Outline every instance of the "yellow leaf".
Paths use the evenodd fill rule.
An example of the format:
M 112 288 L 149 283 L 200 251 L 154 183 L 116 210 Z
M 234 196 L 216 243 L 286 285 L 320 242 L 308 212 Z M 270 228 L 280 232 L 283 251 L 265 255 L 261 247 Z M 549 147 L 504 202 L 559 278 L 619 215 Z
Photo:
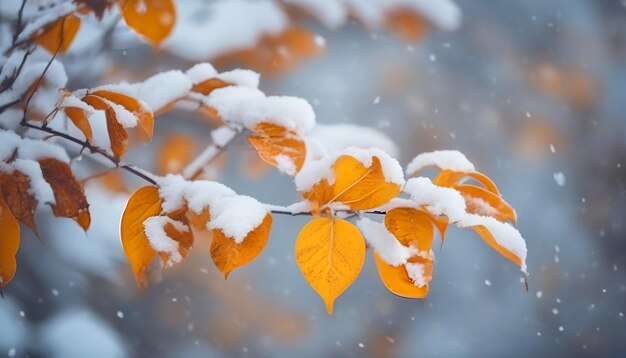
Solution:
M 270 123 L 260 123 L 254 127 L 255 135 L 249 135 L 248 139 L 265 162 L 275 167 L 279 167 L 285 163 L 280 161 L 280 156 L 284 157 L 293 164 L 293 168 L 284 168 L 286 173 L 292 175 L 298 172 L 301 168 L 304 162 L 306 154 L 306 147 L 303 139 L 296 133 L 278 125 Z
M 200 93 L 204 95 L 209 95 L 213 90 L 233 85 L 218 78 L 211 78 L 209 79 L 198 83 L 193 86 L 192 91 Z
M 2 237 L 0 240 L 0 290 L 11 281 L 16 271 L 16 261 L 15 256 L 19 248 L 20 240 L 20 230 L 19 223 L 5 202 L 1 194 L 0 195 L 0 232 L 2 233 Z
M 41 33 L 35 37 L 35 41 L 41 46 L 45 48 L 48 52 L 53 53 L 57 52 L 61 53 L 65 53 L 69 48 L 80 27 L 81 23 L 80 18 L 72 14 L 70 14 L 59 19 L 44 28 Z
M 391 292 L 396 295 L 407 298 L 418 298 L 422 299 L 426 297 L 429 289 L 429 285 L 425 285 L 421 287 L 417 287 L 408 275 L 405 265 L 393 266 L 386 263 L 376 252 L 374 255 L 377 269 L 380 278 L 386 288 Z M 428 265 L 426 272 L 429 266 L 432 273 L 432 262 L 424 261 L 424 265 Z
M 483 174 L 479 172 L 471 171 L 459 171 L 443 170 L 432 180 L 435 185 L 446 187 L 455 187 L 462 184 L 465 178 L 469 178 L 474 180 L 483 185 L 486 189 L 494 194 L 499 196 L 501 195 L 496 185 L 490 178 Z
M 221 230 L 217 229 L 212 230 L 213 234 L 213 240 L 211 244 L 210 251 L 213 261 L 225 278 L 235 269 L 248 263 L 257 257 L 265 247 L 269 236 L 272 223 L 272 217 L 268 213 L 260 225 L 247 235 L 241 243 L 237 244 L 234 239 L 226 236 Z
M 414 246 L 420 251 L 430 252 L 434 235 L 433 224 L 429 215 L 419 210 L 412 208 L 397 208 L 388 211 L 385 217 L 385 225 L 388 231 L 391 232 L 400 243 L 405 246 Z
M 477 234 L 489 245 L 500 254 L 508 259 L 518 266 L 522 266 L 522 261 L 517 255 L 510 251 L 506 248 L 498 244 L 497 242 L 491 233 L 486 227 L 481 225 L 477 225 L 472 227 Z
M 141 102 L 134 98 L 120 93 L 103 90 L 91 92 L 92 95 L 104 98 L 123 107 L 135 116 L 140 129 L 141 129 L 143 134 L 148 140 L 152 140 L 153 136 L 154 123 L 154 119 L 152 111 L 144 106 Z
M 173 0 L 121 0 L 120 3 L 123 17 L 128 26 L 141 35 L 147 38 L 154 46 L 158 46 L 171 32 L 176 22 L 176 9 Z
M 333 166 L 335 181 L 333 185 L 333 197 L 329 202 L 340 202 L 347 205 L 352 210 L 365 210 L 374 208 L 385 204 L 398 195 L 401 189 L 400 185 L 393 183 L 387 182 L 381 167 L 380 161 L 377 157 L 373 156 L 371 166 L 366 168 L 361 162 L 350 156 L 345 155 L 338 158 Z
M 52 207 L 53 214 L 58 217 L 65 217 L 74 219 L 86 232 L 90 223 L 89 205 L 85 196 L 83 187 L 75 178 L 69 165 L 54 158 L 45 158 L 39 160 L 39 162 L 44 179 L 51 186 L 55 199 L 55 203 Z
M 132 267 L 137 283 L 139 287 L 147 287 L 148 281 L 147 271 L 148 266 L 156 254 L 144 232 L 144 221 L 150 217 L 157 216 L 161 213 L 161 205 L 162 201 L 159 195 L 157 186 L 146 186 L 137 190 L 129 199 L 121 220 L 120 233 L 124 251 Z
M 332 218 L 316 218 L 305 225 L 298 236 L 295 247 L 295 257 L 298 266 L 306 280 L 325 302 L 328 314 L 332 314 L 334 300 L 345 291 L 357 277 L 361 270 L 365 259 L 365 242 L 359 230 L 348 221 Z

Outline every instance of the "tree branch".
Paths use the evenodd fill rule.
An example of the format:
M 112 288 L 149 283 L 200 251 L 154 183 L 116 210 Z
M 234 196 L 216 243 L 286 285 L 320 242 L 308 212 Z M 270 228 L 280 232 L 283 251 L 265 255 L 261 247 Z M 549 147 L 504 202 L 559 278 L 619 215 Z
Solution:
M 236 130 L 224 125 L 212 131 L 213 143 L 207 147 L 190 163 L 183 169 L 182 174 L 185 179 L 192 180 L 197 178 L 201 174 L 203 169 L 218 156 L 222 153 L 226 146 L 234 140 L 241 131 L 240 130 Z

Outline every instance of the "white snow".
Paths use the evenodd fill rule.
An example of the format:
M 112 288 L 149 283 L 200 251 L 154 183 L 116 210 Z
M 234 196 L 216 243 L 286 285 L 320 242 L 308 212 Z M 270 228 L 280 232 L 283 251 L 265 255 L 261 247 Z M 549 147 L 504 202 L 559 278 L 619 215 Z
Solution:
M 465 171 L 474 171 L 475 169 L 473 164 L 461 152 L 454 150 L 439 150 L 437 151 L 422 153 L 416 156 L 407 166 L 406 171 L 407 176 L 412 176 L 417 174 L 421 170 L 430 166 L 435 166 L 442 170 Z
M 419 287 L 423 287 L 428 284 L 432 277 L 430 276 L 425 276 L 425 267 L 423 263 L 415 262 L 405 263 L 405 268 L 409 277 L 413 280 L 415 286 Z
M 185 74 L 189 79 L 192 83 L 194 85 L 198 84 L 209 79 L 216 77 L 218 73 L 212 64 L 204 62 L 205 63 L 199 63 L 193 66 L 186 71 Z
M 418 251 L 414 246 L 408 247 L 403 245 L 396 239 L 394 235 L 387 230 L 384 224 L 372 220 L 368 218 L 363 217 L 358 220 L 356 224 L 359 229 L 367 241 L 376 251 L 385 262 L 393 266 L 398 266 L 406 263 L 409 258 L 416 255 Z
M 460 227 L 466 227 L 483 226 L 490 232 L 497 243 L 521 259 L 521 271 L 527 274 L 526 260 L 527 250 L 525 242 L 518 230 L 509 224 L 500 222 L 494 218 L 475 214 L 471 214 L 466 211 L 466 206 L 462 196 L 459 192 L 453 189 L 437 186 L 431 183 L 430 179 L 423 177 L 409 179 L 406 184 L 403 190 L 410 195 L 412 200 L 418 205 L 424 205 L 433 215 L 444 215 L 448 217 L 450 222 Z
M 188 69 L 185 73 L 194 86 L 195 85 L 211 79 L 215 78 L 234 85 L 253 88 L 258 88 L 260 79 L 260 75 L 253 71 L 245 69 L 236 69 L 222 73 L 218 73 L 214 67 L 209 63 L 199 63 Z
M 234 239 L 236 243 L 241 243 L 249 233 L 261 224 L 264 218 L 270 211 L 265 205 L 250 197 L 237 195 L 233 190 L 220 183 L 202 180 L 188 181 L 177 175 L 170 174 L 157 179 L 159 186 L 159 195 L 163 199 L 162 208 L 164 212 L 171 212 L 183 207 L 185 201 L 190 210 L 198 214 L 209 208 L 211 218 L 208 229 L 220 229 L 225 235 Z
M 24 174 L 30 178 L 30 184 L 29 193 L 35 197 L 40 204 L 56 204 L 53 191 L 50 185 L 45 181 L 40 167 L 38 163 L 31 160 L 17 159 L 10 164 L 10 165 L 16 170 Z
M 332 185 L 334 181 L 333 165 L 338 158 L 342 156 L 349 156 L 354 158 L 367 168 L 371 167 L 375 156 L 379 160 L 386 182 L 393 183 L 401 186 L 404 185 L 404 176 L 401 167 L 397 161 L 380 149 L 376 148 L 362 149 L 363 148 L 350 147 L 331 156 L 326 157 L 306 164 L 294 178 L 297 190 L 301 192 L 305 192 L 309 190 L 316 184 L 325 179 Z
M 555 173 L 554 174 L 554 179 L 558 186 L 564 186 L 566 183 L 566 179 L 565 175 L 561 172 L 557 172 Z
M 182 223 L 165 216 L 156 216 L 146 219 L 143 223 L 144 231 L 152 248 L 158 252 L 163 252 L 169 255 L 168 260 L 164 263 L 165 267 L 169 267 L 181 261 L 182 257 L 179 251 L 179 243 L 175 240 L 169 237 L 164 227 L 169 224 L 173 225 L 174 229 L 180 232 L 188 232 L 188 227 Z
M 382 132 L 373 128 L 351 124 L 337 124 L 333 125 L 321 124 L 316 124 L 314 128 L 307 134 L 307 160 L 315 160 L 341 151 L 350 147 L 356 147 L 366 149 L 374 147 L 381 149 L 394 158 L 398 157 L 399 151 L 393 140 Z
M 255 199 L 248 196 L 233 196 L 231 197 L 226 197 L 216 202 L 210 207 L 211 219 L 208 226 L 209 229 L 219 229 L 228 237 L 232 238 L 238 244 L 242 242 L 250 232 L 259 226 L 262 222 L 266 215 L 270 213 L 266 206 L 259 202 Z
M 291 157 L 287 156 L 288 155 L 279 154 L 274 157 L 275 162 L 276 161 L 277 165 L 277 169 L 281 172 L 286 174 L 290 176 L 292 176 L 296 174 L 296 166 Z
M 203 61 L 210 60 L 233 51 L 250 48 L 254 46 L 264 35 L 273 35 L 281 32 L 288 26 L 289 20 L 277 2 L 268 0 L 219 0 L 210 2 L 190 1 L 177 3 L 177 20 L 175 28 L 163 44 L 164 49 L 184 59 L 192 61 Z

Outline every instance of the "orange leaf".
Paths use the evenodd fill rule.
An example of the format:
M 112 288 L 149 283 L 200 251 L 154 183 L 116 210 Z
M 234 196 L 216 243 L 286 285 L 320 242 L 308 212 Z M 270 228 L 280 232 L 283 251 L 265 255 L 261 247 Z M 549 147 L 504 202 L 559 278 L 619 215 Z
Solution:
M 53 53 L 57 52 L 64 53 L 68 50 L 81 25 L 81 20 L 76 15 L 70 14 L 59 19 L 42 29 L 40 34 L 35 37 L 35 41 L 41 46 L 45 48 L 48 52 Z
M 193 160 L 197 151 L 197 147 L 193 138 L 187 135 L 179 134 L 173 134 L 168 136 L 168 137 L 156 156 L 156 163 L 157 172 L 161 174 L 176 173 L 180 173 L 187 164 Z
M 130 112 L 137 118 L 137 122 L 144 135 L 151 141 L 153 137 L 154 123 L 154 119 L 152 111 L 144 106 L 141 102 L 134 98 L 120 93 L 103 90 L 91 92 L 92 95 L 104 98 L 123 107 Z
M 400 7 L 398 8 L 387 12 L 385 22 L 386 26 L 390 28 L 395 34 L 403 40 L 415 42 L 420 41 L 429 31 L 431 26 L 428 20 L 408 7 Z
M 304 142 L 300 136 L 296 133 L 278 125 L 267 123 L 260 123 L 254 127 L 255 135 L 249 135 L 248 139 L 265 162 L 275 167 L 283 168 L 287 174 L 295 174 L 300 170 L 304 162 L 306 154 L 306 147 Z
M 516 212 L 510 205 L 499 196 L 487 190 L 477 186 L 471 185 L 460 185 L 454 188 L 463 195 L 466 203 L 468 212 L 486 216 L 491 216 L 502 222 L 509 220 L 514 223 L 516 222 Z
M 68 118 L 72 121 L 75 126 L 81 131 L 87 140 L 88 141 L 92 141 L 93 137 L 92 129 L 89 121 L 87 112 L 82 109 L 75 107 L 67 107 L 63 109 Z
M 435 185 L 447 187 L 455 187 L 463 182 L 465 178 L 469 178 L 475 180 L 482 185 L 489 191 L 496 195 L 500 196 L 500 193 L 496 185 L 490 178 L 483 174 L 479 172 L 471 171 L 459 171 L 443 170 L 432 180 Z
M 226 236 L 221 230 L 217 229 L 212 230 L 213 234 L 213 239 L 210 250 L 213 261 L 225 278 L 235 269 L 248 263 L 257 257 L 266 245 L 272 224 L 272 217 L 268 213 L 260 225 L 247 235 L 243 242 L 237 244 L 234 239 Z
M 412 208 L 396 208 L 387 212 L 385 216 L 385 225 L 388 231 L 391 232 L 400 243 L 405 246 L 414 246 L 420 251 L 430 252 L 434 235 L 433 224 L 429 215 L 419 210 Z
M 405 265 L 393 266 L 387 263 L 375 252 L 374 256 L 377 269 L 380 278 L 386 288 L 391 292 L 396 295 L 407 298 L 426 298 L 430 286 L 426 285 L 420 287 L 416 286 L 413 281 L 408 275 Z M 432 262 L 429 263 L 430 271 L 432 271 Z M 427 260 L 423 260 L 425 265 L 429 265 Z
M 58 217 L 65 217 L 74 219 L 86 231 L 90 224 L 89 204 L 87 202 L 82 185 L 76 180 L 68 164 L 52 158 L 44 158 L 39 161 L 42 173 L 45 180 L 51 187 L 55 197 L 56 204 L 52 206 L 53 214 Z
M 230 83 L 222 80 L 218 78 L 211 78 L 209 79 L 198 83 L 193 86 L 192 91 L 200 93 L 204 95 L 209 95 L 213 90 L 233 85 Z
M 137 190 L 129 199 L 121 220 L 120 233 L 124 251 L 132 267 L 137 283 L 139 287 L 147 287 L 148 283 L 147 267 L 155 256 L 156 252 L 152 247 L 145 233 L 143 224 L 146 219 L 160 214 L 162 201 L 159 195 L 157 186 L 146 186 Z
M 39 236 L 34 218 L 35 211 L 38 203 L 37 199 L 30 193 L 31 179 L 26 175 L 16 170 L 11 173 L 0 172 L 0 190 L 6 203 L 15 217 L 21 222 L 34 231 L 37 236 Z
M 298 236 L 295 247 L 295 258 L 298 266 L 306 280 L 325 302 L 328 314 L 332 314 L 334 301 L 340 295 L 354 282 L 361 270 L 365 259 L 365 242 L 359 230 L 348 221 L 332 218 L 316 218 L 305 225 Z
M 117 120 L 117 116 L 113 108 L 100 97 L 92 95 L 87 95 L 82 100 L 96 109 L 105 111 L 106 123 L 113 154 L 119 158 L 125 153 L 128 145 L 128 134 L 122 124 Z
M 123 17 L 128 26 L 141 35 L 147 38 L 154 46 L 158 46 L 171 32 L 176 22 L 176 10 L 173 0 L 121 0 L 120 3 Z
M 506 248 L 498 244 L 491 233 L 486 227 L 481 225 L 477 225 L 472 227 L 477 234 L 489 245 L 500 254 L 508 259 L 514 263 L 518 266 L 522 265 L 521 259 L 515 254 L 510 251 Z
M 0 290 L 11 281 L 16 271 L 16 261 L 15 256 L 19 248 L 20 240 L 20 230 L 19 223 L 12 213 L 0 194 L 0 231 L 2 234 L 2 238 L 0 241 Z

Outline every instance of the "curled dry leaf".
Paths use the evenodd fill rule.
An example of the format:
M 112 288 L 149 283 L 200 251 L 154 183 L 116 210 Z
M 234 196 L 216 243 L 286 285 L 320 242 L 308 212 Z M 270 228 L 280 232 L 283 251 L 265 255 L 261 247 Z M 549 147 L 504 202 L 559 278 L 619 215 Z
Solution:
M 158 46 L 170 33 L 174 27 L 176 20 L 176 9 L 173 0 L 120 0 L 120 3 L 122 15 L 127 25 L 138 33 L 143 36 L 155 46 Z
M 354 282 L 361 270 L 365 259 L 365 242 L 359 230 L 352 224 L 344 220 L 332 218 L 315 218 L 303 227 L 297 238 L 295 248 L 295 257 L 298 266 L 306 280 L 325 302 L 328 314 L 332 314 L 334 301 L 340 295 Z
M 304 140 L 295 132 L 287 129 L 281 126 L 270 123 L 259 123 L 254 129 L 255 134 L 248 135 L 248 139 L 264 161 L 269 164 L 280 169 L 284 172 L 290 175 L 294 175 L 302 168 L 306 155 L 306 146 Z
M 225 235 L 221 230 L 217 229 L 212 230 L 213 234 L 213 239 L 210 249 L 211 256 L 215 265 L 226 278 L 233 270 L 250 262 L 259 255 L 266 245 L 270 232 L 272 224 L 272 218 L 270 214 L 267 214 L 260 225 L 248 234 L 242 243 L 237 244 L 234 239 Z
M 139 287 L 147 287 L 148 281 L 147 269 L 150 263 L 156 254 L 156 252 L 152 247 L 145 233 L 143 224 L 145 220 L 151 217 L 158 216 L 161 212 L 161 205 L 162 201 L 159 195 L 157 186 L 146 186 L 139 189 L 130 197 L 122 217 L 120 231 L 124 251 L 130 263 L 134 273 L 136 281 Z
M 55 52 L 63 53 L 67 52 L 81 25 L 81 20 L 76 16 L 71 14 L 58 19 L 51 24 L 46 26 L 42 29 L 40 34 L 36 35 L 34 41 L 51 53 L 57 53 Z
M 20 230 L 19 223 L 12 213 L 1 195 L 0 196 L 0 232 L 2 233 L 2 237 L 0 240 L 0 289 L 10 282 L 16 271 L 16 261 L 15 256 L 19 248 L 20 240 Z
M 114 103 L 120 105 L 135 116 L 140 129 L 143 136 L 149 140 L 153 140 L 154 120 L 153 114 L 150 109 L 145 106 L 142 102 L 132 97 L 116 92 L 104 90 L 99 90 L 90 93 L 90 95 L 101 97 Z
M 38 235 L 38 233 L 34 217 L 35 211 L 39 201 L 30 193 L 31 179 L 26 175 L 16 170 L 11 173 L 4 172 L 0 173 L 0 190 L 5 202 L 15 217 L 21 222 L 31 229 Z
M 91 95 L 87 95 L 82 100 L 96 109 L 105 111 L 106 123 L 113 154 L 119 158 L 125 153 L 128 145 L 128 134 L 122 124 L 118 121 L 117 116 L 113 108 L 103 99 L 97 96 Z
M 338 202 L 346 205 L 352 210 L 368 210 L 385 204 L 398 195 L 401 189 L 400 185 L 387 181 L 383 172 L 380 161 L 376 156 L 372 157 L 372 166 L 366 167 L 358 160 L 348 155 L 343 155 L 338 158 L 333 165 L 333 169 L 335 181 L 331 186 L 325 178 L 314 185 L 311 190 L 302 194 L 312 205 L 314 212 L 333 202 Z
M 65 217 L 73 219 L 86 231 L 90 224 L 90 220 L 89 205 L 85 196 L 83 187 L 75 178 L 68 164 L 53 158 L 43 158 L 39 162 L 44 179 L 50 185 L 55 197 L 55 203 L 52 207 L 53 214 L 58 217 Z

